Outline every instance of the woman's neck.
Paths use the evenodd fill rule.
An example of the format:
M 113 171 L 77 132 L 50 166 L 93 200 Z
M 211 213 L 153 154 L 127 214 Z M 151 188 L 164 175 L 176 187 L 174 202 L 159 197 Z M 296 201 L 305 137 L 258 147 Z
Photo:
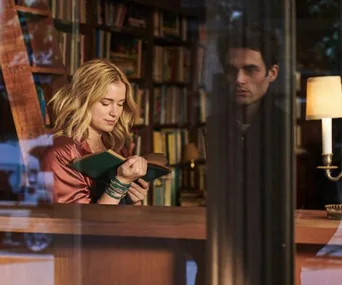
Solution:
M 103 142 L 102 137 L 102 133 L 100 132 L 98 132 L 91 128 L 89 128 L 89 133 L 88 137 L 87 142 L 92 152 L 96 152 L 105 150 L 106 148 Z

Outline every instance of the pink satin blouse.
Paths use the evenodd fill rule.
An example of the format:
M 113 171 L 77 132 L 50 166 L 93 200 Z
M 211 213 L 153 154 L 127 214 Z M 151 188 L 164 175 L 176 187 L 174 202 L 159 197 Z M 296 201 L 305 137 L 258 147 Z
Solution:
M 92 203 L 94 196 L 99 193 L 94 193 L 96 190 L 96 182 L 69 167 L 67 165 L 75 159 L 87 154 L 91 153 L 90 147 L 86 142 L 77 144 L 69 137 L 62 136 L 54 139 L 53 147 L 47 148 L 42 158 L 41 167 L 43 171 L 52 173 L 54 179 L 51 191 L 52 190 L 53 202 L 58 203 Z

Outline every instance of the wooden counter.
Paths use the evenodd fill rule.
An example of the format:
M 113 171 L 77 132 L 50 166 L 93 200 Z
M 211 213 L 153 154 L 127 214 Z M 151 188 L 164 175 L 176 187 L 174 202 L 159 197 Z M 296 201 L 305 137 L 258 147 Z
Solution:
M 113 279 L 115 284 L 186 284 L 185 275 L 185 263 L 190 253 L 197 260 L 204 260 L 206 232 L 206 208 L 156 207 L 150 207 L 79 205 L 58 204 L 35 207 L 9 205 L 0 207 L 0 231 L 23 233 L 32 233 L 36 232 L 53 234 L 53 244 L 47 253 L 54 255 L 54 284 L 113 284 Z M 341 225 L 340 221 L 327 219 L 325 211 L 310 211 L 300 210 L 295 213 L 295 241 L 297 245 L 296 284 L 300 284 L 300 275 L 308 260 L 312 263 L 318 250 L 328 243 L 342 246 L 342 229 L 338 230 Z
M 328 243 L 333 236 L 335 240 L 335 244 L 342 245 L 342 221 L 327 218 L 326 211 L 302 210 L 297 210 L 295 216 L 295 242 L 298 244 L 312 244 L 323 245 Z M 338 231 L 339 227 L 341 229 Z
M 162 238 L 181 239 L 195 239 L 204 240 L 206 237 L 206 213 L 204 208 L 164 207 L 142 207 L 122 206 L 118 207 L 98 205 L 83 205 L 58 204 L 51 206 L 50 205 L 35 207 L 0 206 L 0 231 L 27 232 L 37 232 L 59 234 L 73 234 L 109 236 Z
M 22 206 L 0 206 L 0 231 L 8 231 L 18 233 L 42 233 L 53 234 L 53 244 L 49 248 L 46 253 L 54 256 L 54 285 L 77 284 L 124 284 L 145 284 L 186 285 L 186 261 L 189 257 L 189 250 L 195 252 L 200 248 L 203 255 L 206 235 L 205 208 L 155 207 L 112 206 L 86 205 L 56 204 L 36 207 Z M 22 260 L 14 256 L 11 264 L 27 263 L 27 259 Z M 3 256 L 7 261 L 9 257 Z
M 48 205 L 36 207 L 28 206 L 0 206 L 0 231 L 25 232 L 37 232 L 57 234 L 72 234 L 109 236 L 162 238 L 206 240 L 206 208 L 168 207 L 137 207 L 125 206 L 115 207 L 109 206 L 57 204 L 53 206 Z M 309 244 L 326 244 L 335 233 L 337 229 L 340 225 L 341 221 L 328 219 L 325 211 L 303 210 L 297 210 L 295 216 L 295 230 L 296 234 L 295 239 L 296 243 Z

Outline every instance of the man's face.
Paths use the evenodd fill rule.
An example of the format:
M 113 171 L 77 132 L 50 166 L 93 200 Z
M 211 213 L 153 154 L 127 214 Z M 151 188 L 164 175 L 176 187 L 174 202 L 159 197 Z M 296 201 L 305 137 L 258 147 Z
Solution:
M 237 103 L 243 105 L 248 105 L 257 101 L 263 97 L 269 88 L 269 84 L 276 79 L 278 72 L 278 66 L 274 65 L 268 70 L 267 70 L 261 54 L 259 51 L 245 48 L 230 48 L 228 51 L 224 59 L 224 70 L 231 87 L 231 94 L 234 96 Z

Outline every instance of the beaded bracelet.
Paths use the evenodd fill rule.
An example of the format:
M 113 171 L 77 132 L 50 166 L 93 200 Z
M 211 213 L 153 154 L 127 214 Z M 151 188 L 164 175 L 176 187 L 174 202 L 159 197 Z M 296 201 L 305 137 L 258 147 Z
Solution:
M 111 190 L 106 189 L 106 194 L 112 198 L 117 199 L 115 200 L 120 200 L 126 196 L 128 194 L 126 193 L 118 195 L 117 194 L 116 196 L 114 191 L 109 191 Z
M 106 191 L 106 194 L 115 199 L 121 199 L 126 196 L 129 188 L 131 184 L 127 184 L 120 182 L 115 176 L 114 178 L 110 180 L 110 182 L 106 188 L 105 193 Z
M 127 195 L 127 191 L 123 191 L 119 189 L 116 189 L 110 186 L 108 186 L 105 191 L 107 195 L 115 199 L 119 199 L 119 200 L 126 196 Z
M 131 183 L 126 184 L 121 182 L 116 178 L 118 177 L 115 177 L 111 180 L 117 183 L 118 184 L 123 187 L 127 187 L 127 190 L 131 185 Z

